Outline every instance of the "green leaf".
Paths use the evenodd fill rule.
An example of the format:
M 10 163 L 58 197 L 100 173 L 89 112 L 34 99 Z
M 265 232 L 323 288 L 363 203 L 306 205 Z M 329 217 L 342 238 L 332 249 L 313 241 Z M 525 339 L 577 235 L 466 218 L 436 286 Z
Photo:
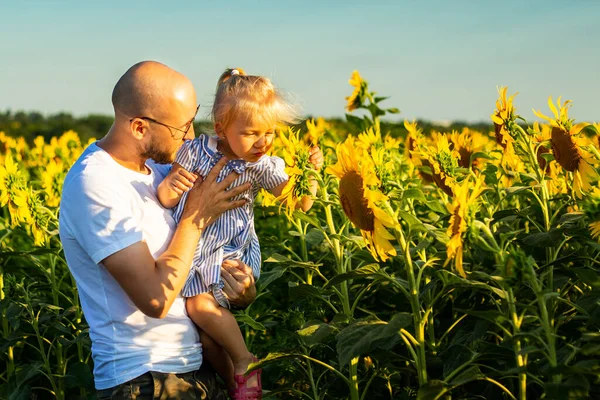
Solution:
M 33 364 L 27 364 L 21 365 L 20 371 L 18 373 L 16 377 L 17 386 L 22 386 L 39 374 L 40 374 L 43 367 L 43 363 L 37 362 Z
M 445 270 L 438 270 L 437 273 L 440 278 L 442 278 L 446 285 L 450 286 L 454 286 L 470 288 L 477 288 L 493 292 L 497 297 L 504 299 L 506 294 L 501 290 L 486 283 L 463 278 L 449 271 Z
M 423 225 L 419 219 L 413 215 L 407 212 L 401 210 L 399 211 L 398 212 L 398 217 L 409 225 L 410 229 L 414 231 L 419 231 L 426 230 L 423 226 Z
M 269 353 L 265 358 L 261 359 L 257 362 L 250 364 L 248 368 L 248 372 L 259 368 L 263 368 L 267 365 L 272 363 L 281 361 L 287 359 L 292 359 L 303 358 L 307 357 L 303 354 L 297 353 L 288 353 L 279 352 L 275 353 Z
M 263 324 L 260 323 L 248 315 L 244 313 L 240 313 L 238 314 L 234 314 L 237 322 L 241 324 L 245 324 L 247 325 L 252 329 L 256 331 L 265 331 L 266 329 Z
M 547 232 L 540 232 L 532 233 L 522 238 L 523 243 L 530 246 L 539 247 L 555 247 L 559 245 L 564 236 L 562 230 L 556 229 L 552 229 Z
M 386 109 L 386 112 L 393 114 L 399 114 L 400 112 L 401 111 L 397 108 L 393 107 L 394 108 L 390 108 Z
M 322 295 L 319 289 L 315 286 L 310 285 L 306 284 L 300 284 L 296 286 L 290 286 L 289 291 L 291 299 L 308 298 L 313 298 L 322 299 Z
M 524 191 L 531 189 L 531 187 L 529 186 L 514 186 L 506 188 L 505 189 L 507 196 L 510 195 L 516 194 L 521 192 Z
M 582 129 L 582 132 L 585 132 L 589 134 L 596 135 L 600 135 L 600 130 L 595 126 L 591 124 L 588 125 Z M 587 131 L 589 132 L 586 132 Z
M 498 311 L 493 310 L 481 311 L 460 309 L 456 309 L 456 311 L 464 313 L 468 315 L 476 317 L 491 322 L 496 325 L 502 326 L 506 322 L 508 321 L 506 315 Z
M 317 264 L 310 262 L 306 262 L 296 261 L 277 253 L 273 253 L 268 259 L 263 262 L 276 263 L 284 263 L 288 267 L 297 267 L 305 269 L 312 270 L 316 269 L 322 264 Z
M 449 390 L 446 385 L 443 381 L 437 380 L 429 380 L 426 384 L 422 385 L 419 389 L 417 397 L 417 400 L 436 400 L 440 398 Z
M 600 277 L 598 274 L 598 272 L 590 269 L 582 268 L 576 268 L 572 269 L 580 280 L 584 283 L 594 288 L 600 288 Z
M 408 313 L 397 313 L 388 323 L 378 320 L 367 320 L 359 321 L 342 330 L 337 336 L 338 341 L 336 346 L 340 363 L 340 365 L 347 365 L 352 358 L 356 357 L 369 352 L 384 342 L 390 343 L 390 339 L 394 339 L 399 340 L 399 330 L 412 324 L 412 316 Z
M 451 386 L 457 387 L 481 378 L 485 376 L 481 371 L 478 366 L 472 365 L 464 370 L 453 378 L 449 383 Z
M 260 279 L 257 283 L 262 291 L 270 284 L 281 277 L 287 269 L 287 267 L 276 267 L 272 269 L 261 273 Z
M 370 277 L 377 274 L 380 270 L 380 266 L 376 263 L 372 263 L 348 272 L 336 275 L 336 276 L 328 281 L 323 287 L 324 289 L 331 286 L 336 285 L 342 282 L 352 279 L 363 278 Z
M 72 388 L 93 388 L 93 384 L 94 380 L 92 372 L 87 364 L 80 362 L 70 363 L 65 378 L 67 387 Z
M 308 250 L 309 249 L 311 249 L 323 242 L 324 239 L 324 235 L 320 230 L 316 229 L 312 229 L 307 232 L 305 238 Z
M 320 322 L 313 322 L 303 328 L 297 331 L 296 332 L 306 344 L 310 346 L 320 343 L 337 330 L 329 324 Z
M 478 159 L 483 158 L 481 159 L 495 160 L 496 158 L 492 156 L 485 152 L 476 152 L 472 154 L 471 153 L 470 160 L 471 164 L 475 159 Z
M 446 232 L 446 230 L 436 228 L 435 226 L 428 224 L 423 224 L 424 227 L 429 234 L 441 243 L 445 245 L 450 239 L 449 238 Z
M 584 213 L 582 212 L 572 212 L 570 213 L 566 213 L 561 216 L 559 222 L 559 224 L 563 224 L 572 223 L 580 220 L 584 217 Z
M 363 119 L 357 117 L 347 113 L 345 114 L 347 122 L 357 127 L 360 131 L 364 131 L 367 127 Z
M 31 388 L 29 385 L 25 385 L 19 387 L 14 390 L 9 390 L 10 395 L 8 396 L 7 400 L 29 400 L 36 397 L 32 396 L 31 392 Z
M 443 376 L 448 384 L 447 377 L 456 374 L 457 370 L 465 364 L 472 363 L 478 355 L 468 347 L 462 344 L 453 344 L 439 355 L 444 360 L 443 369 Z
M 293 216 L 296 218 L 308 223 L 313 226 L 319 229 L 321 229 L 321 225 L 319 221 L 316 217 L 308 215 L 303 212 L 297 211 L 295 211 Z
M 411 188 L 402 192 L 402 200 L 411 199 L 417 200 L 422 203 L 426 203 L 427 201 L 423 193 L 420 189 L 412 188 Z

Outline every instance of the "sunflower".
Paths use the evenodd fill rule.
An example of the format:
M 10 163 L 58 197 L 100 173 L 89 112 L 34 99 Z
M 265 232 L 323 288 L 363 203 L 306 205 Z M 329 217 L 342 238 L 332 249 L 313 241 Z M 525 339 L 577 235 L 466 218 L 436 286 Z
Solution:
M 288 183 L 284 188 L 281 194 L 277 199 L 286 207 L 287 214 L 290 215 L 296 209 L 296 205 L 303 197 L 312 195 L 310 189 L 310 176 L 308 171 L 313 168 L 309 160 L 310 156 L 310 146 L 300 139 L 298 131 L 294 131 L 292 128 L 288 128 L 287 134 L 280 132 L 281 147 L 279 149 L 286 164 L 285 170 L 289 177 Z
M 513 103 L 514 98 L 518 93 L 514 94 L 507 99 L 506 97 L 507 87 L 498 87 L 499 98 L 496 102 L 496 110 L 491 116 L 494 126 L 495 134 L 497 142 L 505 149 L 509 143 L 514 141 L 510 136 L 508 128 L 509 123 L 514 121 L 516 119 L 515 110 Z
M 23 189 L 14 189 L 10 195 L 10 199 L 7 203 L 9 212 L 11 219 L 11 227 L 15 227 L 22 223 L 28 223 L 32 221 L 32 216 L 28 201 L 28 192 Z
M 458 159 L 460 156 L 458 152 L 450 149 L 450 145 L 447 136 L 442 134 L 436 134 L 431 136 L 435 142 L 435 146 L 430 146 L 425 150 L 420 151 L 423 165 L 431 169 L 431 177 L 434 183 L 445 193 L 452 198 L 453 195 L 453 187 L 455 184 L 456 169 L 458 168 Z
M 514 98 L 518 93 L 514 94 L 507 99 L 506 97 L 507 87 L 498 87 L 499 98 L 496 102 L 496 109 L 491 116 L 494 127 L 494 134 L 496 141 L 503 148 L 503 155 L 501 161 L 501 165 L 507 167 L 514 171 L 518 167 L 519 161 L 514 149 L 514 140 L 510 133 L 510 127 L 514 122 L 517 117 L 513 103 Z
M 53 207 L 59 205 L 63 182 L 66 172 L 63 164 L 61 160 L 52 159 L 47 164 L 45 168 L 41 172 L 41 176 L 42 186 L 46 194 L 46 199 L 47 205 Z
M 597 239 L 600 237 L 600 221 L 596 221 L 589 224 L 589 228 L 592 238 Z
M 540 124 L 535 120 L 532 130 L 534 135 L 534 141 L 537 147 L 536 156 L 538 164 L 542 170 L 546 173 L 548 172 L 550 164 L 543 156 L 545 154 L 549 154 L 550 151 L 544 144 L 551 141 L 551 126 L 544 124 Z
M 258 196 L 257 203 L 261 205 L 263 207 L 268 207 L 273 206 L 277 204 L 277 197 L 267 190 L 263 189 L 261 189 Z
M 592 222 L 588 224 L 589 231 L 592 238 L 600 242 L 600 190 L 595 186 L 589 194 L 585 199 L 582 205 L 582 209 L 584 213 L 587 220 Z
M 322 117 L 318 117 L 316 121 L 312 119 L 306 121 L 307 132 L 304 137 L 304 141 L 314 146 L 318 145 L 319 140 L 324 133 L 331 127 Z
M 465 179 L 462 184 L 455 187 L 455 195 L 452 203 L 447 205 L 448 210 L 451 214 L 450 223 L 447 232 L 450 239 L 447 243 L 447 259 L 444 265 L 445 266 L 454 260 L 454 264 L 457 271 L 462 277 L 467 277 L 463 267 L 463 235 L 467 229 L 469 221 L 473 212 L 473 207 L 482 191 L 483 176 L 480 176 L 474 183 L 469 179 Z
M 549 97 L 548 102 L 549 107 L 553 114 L 554 118 L 547 117 L 539 111 L 533 110 L 535 115 L 548 121 L 552 127 L 551 134 L 552 151 L 556 161 L 564 170 L 573 173 L 573 188 L 577 196 L 581 197 L 582 193 L 590 190 L 592 181 L 597 177 L 597 173 L 592 164 L 596 162 L 591 155 L 580 146 L 581 140 L 576 136 L 589 124 L 585 123 L 573 124 L 574 120 L 568 117 L 568 110 L 571 105 L 571 101 L 567 100 L 561 106 L 561 96 L 557 101 L 558 108 L 553 105 L 552 97 Z
M 349 113 L 361 106 L 363 102 L 363 98 L 367 87 L 367 83 L 363 80 L 358 71 L 354 70 L 352 75 L 349 81 L 348 81 L 350 85 L 354 87 L 354 91 L 350 96 L 345 98 L 347 100 L 347 104 L 346 108 Z
M 65 132 L 58 138 L 57 143 L 57 155 L 61 157 L 66 161 L 70 163 L 74 162 L 79 155 L 81 151 L 81 142 L 77 133 L 71 130 Z
M 465 168 L 478 167 L 480 164 L 480 158 L 475 158 L 471 163 L 471 157 L 475 154 L 484 150 L 488 142 L 484 136 L 479 132 L 473 131 L 466 127 L 464 127 L 461 133 L 454 131 L 450 134 L 450 140 L 453 150 L 457 151 L 459 155 L 458 163 L 460 167 Z
M 398 221 L 380 206 L 388 201 L 388 197 L 378 189 L 380 181 L 377 177 L 371 157 L 355 143 L 354 137 L 350 136 L 337 147 L 337 164 L 327 167 L 326 172 L 339 178 L 339 198 L 344 212 L 353 225 L 360 230 L 370 252 L 376 260 L 386 261 L 389 257 L 397 254 L 395 249 L 390 242 L 395 237 L 385 228 L 399 229 Z
M 48 241 L 47 233 L 47 229 L 51 214 L 49 210 L 43 205 L 42 201 L 36 192 L 29 188 L 26 193 L 27 206 L 29 211 L 29 220 L 27 221 L 33 237 L 35 246 L 42 246 Z
M 370 128 L 365 131 L 359 134 L 356 143 L 357 146 L 365 150 L 368 150 L 373 147 L 383 147 L 383 143 L 381 135 L 379 129 Z
M 395 138 L 388 134 L 384 137 L 384 148 L 387 150 L 399 150 L 400 144 L 402 143 L 402 139 L 400 138 Z

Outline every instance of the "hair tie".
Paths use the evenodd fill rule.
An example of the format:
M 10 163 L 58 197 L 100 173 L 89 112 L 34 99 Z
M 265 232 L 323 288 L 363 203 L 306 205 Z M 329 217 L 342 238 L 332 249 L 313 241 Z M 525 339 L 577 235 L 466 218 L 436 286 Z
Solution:
M 240 74 L 238 70 L 237 69 L 233 69 L 231 72 L 231 76 L 235 75 L 239 75 Z

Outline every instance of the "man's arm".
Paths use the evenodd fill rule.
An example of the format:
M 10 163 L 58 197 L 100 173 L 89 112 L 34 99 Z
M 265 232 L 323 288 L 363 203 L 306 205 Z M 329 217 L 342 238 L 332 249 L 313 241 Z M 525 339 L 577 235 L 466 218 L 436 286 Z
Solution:
M 233 172 L 218 184 L 216 181 L 217 175 L 228 161 L 223 157 L 214 167 L 203 182 L 199 178 L 190 191 L 180 222 L 167 249 L 155 260 L 152 256 L 145 242 L 138 242 L 105 258 L 102 263 L 121 286 L 136 306 L 146 315 L 156 318 L 164 318 L 184 284 L 192 262 L 193 254 L 203 230 L 221 215 L 224 211 L 244 205 L 246 200 L 231 201 L 231 198 L 249 189 L 249 183 L 226 190 L 239 175 Z

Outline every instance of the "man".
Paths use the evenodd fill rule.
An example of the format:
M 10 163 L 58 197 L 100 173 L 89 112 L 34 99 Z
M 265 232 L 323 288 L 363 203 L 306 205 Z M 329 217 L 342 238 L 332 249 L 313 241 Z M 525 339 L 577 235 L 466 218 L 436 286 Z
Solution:
M 176 226 L 170 212 L 159 205 L 155 189 L 168 172 L 170 164 L 183 142 L 194 137 L 193 121 L 198 110 L 194 88 L 185 76 L 160 63 L 142 62 L 131 67 L 116 84 L 112 97 L 116 121 L 104 138 L 88 147 L 70 170 L 65 180 L 60 209 L 60 236 L 69 268 L 76 280 L 83 311 L 90 328 L 95 383 L 99 398 L 225 398 L 216 385 L 215 374 L 202 368 L 202 350 L 197 330 L 186 314 L 184 300 L 179 293 L 186 279 L 196 245 L 204 228 L 214 221 L 223 211 L 244 205 L 244 200 L 234 201 L 229 200 L 248 188 L 246 184 L 225 190 L 238 177 L 234 172 L 218 184 L 215 178 L 227 160 L 221 160 L 205 179 L 189 176 L 194 183 L 190 190 L 182 221 Z M 235 306 L 247 306 L 256 295 L 251 269 L 239 262 L 229 261 L 223 264 L 224 291 Z

